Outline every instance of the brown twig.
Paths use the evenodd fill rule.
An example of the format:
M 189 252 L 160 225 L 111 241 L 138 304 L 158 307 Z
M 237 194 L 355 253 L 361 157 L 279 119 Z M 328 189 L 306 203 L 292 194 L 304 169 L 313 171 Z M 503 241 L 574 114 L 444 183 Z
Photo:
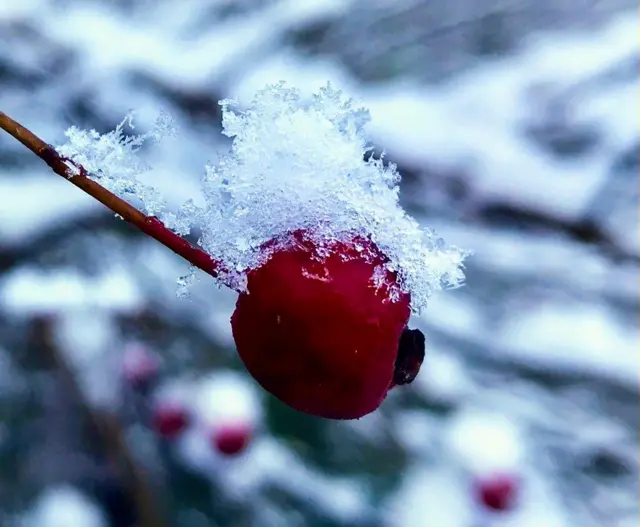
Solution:
M 67 180 L 100 202 L 125 220 L 164 245 L 196 267 L 215 277 L 224 270 L 224 266 L 202 250 L 181 237 L 169 229 L 156 216 L 148 216 L 112 193 L 93 180 L 89 178 L 86 170 L 80 165 L 59 155 L 53 147 L 45 142 L 19 123 L 0 111 L 0 127 L 43 160 L 54 172 Z
M 122 425 L 111 411 L 94 409 L 86 400 L 77 380 L 75 369 L 63 356 L 55 342 L 53 334 L 54 319 L 45 316 L 34 319 L 32 331 L 40 336 L 40 347 L 47 361 L 62 377 L 65 386 L 70 392 L 81 413 L 87 418 L 96 432 L 105 454 L 116 474 L 122 477 L 121 481 L 131 497 L 136 509 L 138 523 L 139 527 L 162 527 L 166 525 L 165 516 L 150 483 L 148 475 L 137 462 L 125 438 Z

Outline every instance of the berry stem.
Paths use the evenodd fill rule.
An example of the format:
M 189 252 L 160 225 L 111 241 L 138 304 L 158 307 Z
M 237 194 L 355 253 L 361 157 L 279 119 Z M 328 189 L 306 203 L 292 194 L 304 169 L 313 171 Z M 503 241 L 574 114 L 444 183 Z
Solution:
M 64 178 L 100 202 L 128 222 L 135 226 L 143 232 L 161 243 L 196 267 L 215 278 L 225 267 L 221 264 L 204 251 L 181 237 L 166 227 L 162 221 L 154 216 L 148 216 L 111 192 L 89 177 L 84 167 L 58 154 L 55 149 L 12 118 L 0 111 L 0 127 L 39 157 L 57 174 Z

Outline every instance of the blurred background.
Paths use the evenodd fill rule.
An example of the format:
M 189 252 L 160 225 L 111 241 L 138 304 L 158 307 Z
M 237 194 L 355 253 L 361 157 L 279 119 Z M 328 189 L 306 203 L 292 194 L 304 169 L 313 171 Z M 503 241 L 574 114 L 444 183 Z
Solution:
M 639 138 L 637 2 L 623 0 L 0 0 L 0 108 L 51 143 L 60 143 L 69 125 L 109 132 L 133 108 L 142 132 L 162 110 L 174 116 L 179 137 L 143 152 L 153 169 L 148 178 L 175 205 L 197 195 L 204 166 L 230 147 L 221 131 L 219 100 L 229 96 L 246 102 L 264 84 L 284 80 L 310 94 L 329 80 L 372 110 L 371 142 L 400 167 L 403 206 L 453 244 L 474 249 L 464 288 L 435 295 L 424 315 L 411 322 L 427 335 L 427 357 L 415 384 L 393 391 L 378 411 L 358 421 L 334 422 L 298 414 L 258 389 L 236 356 L 228 322 L 236 298 L 199 275 L 188 296 L 179 294 L 189 267 L 172 253 L 133 229 L 63 180 L 9 136 L 0 134 L 0 525 L 12 527 L 304 526 L 353 527 L 628 527 L 638 522 L 638 262 L 638 170 Z

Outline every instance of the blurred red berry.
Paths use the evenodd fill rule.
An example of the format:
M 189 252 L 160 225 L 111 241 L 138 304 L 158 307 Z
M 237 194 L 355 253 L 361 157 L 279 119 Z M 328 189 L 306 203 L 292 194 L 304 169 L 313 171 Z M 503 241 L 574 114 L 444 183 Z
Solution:
M 313 241 L 301 230 L 293 234 L 293 243 L 275 250 L 266 263 L 248 273 L 248 292 L 240 295 L 231 322 L 238 353 L 251 374 L 268 391 L 294 409 L 317 416 L 339 419 L 359 418 L 377 409 L 385 397 L 392 383 L 400 338 L 410 316 L 410 295 L 398 289 L 395 273 L 381 268 L 388 260 L 373 242 L 357 236 L 348 243 L 333 240 L 320 243 Z
M 170 439 L 178 436 L 187 428 L 190 423 L 190 417 L 186 408 L 178 403 L 168 402 L 164 402 L 156 405 L 153 410 L 152 421 L 153 428 L 157 433 L 166 438 Z
M 475 490 L 477 498 L 482 505 L 489 509 L 496 511 L 506 511 L 511 510 L 514 506 L 517 498 L 518 488 L 519 487 L 517 479 L 513 476 L 505 474 L 497 474 L 492 476 L 477 480 L 475 483 Z
M 239 454 L 246 449 L 252 439 L 253 433 L 252 427 L 244 423 L 234 423 L 232 424 L 224 424 L 216 427 L 212 433 L 211 440 L 213 447 L 220 453 L 225 455 L 232 456 Z
M 133 389 L 143 389 L 148 387 L 157 379 L 160 369 L 160 363 L 157 356 L 144 346 L 136 344 L 133 344 L 126 347 L 124 354 L 122 368 L 122 376 Z

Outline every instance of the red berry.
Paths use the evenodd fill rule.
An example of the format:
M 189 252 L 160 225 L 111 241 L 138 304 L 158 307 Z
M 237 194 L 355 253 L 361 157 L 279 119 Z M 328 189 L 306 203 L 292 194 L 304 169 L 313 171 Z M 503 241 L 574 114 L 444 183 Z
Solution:
M 518 488 L 518 483 L 514 477 L 506 474 L 498 474 L 476 481 L 475 486 L 475 491 L 478 499 L 481 504 L 490 509 L 496 511 L 504 511 L 511 510 L 515 504 Z
M 219 425 L 213 432 L 211 440 L 213 445 L 217 451 L 225 455 L 233 456 L 238 454 L 245 450 L 252 438 L 253 432 L 251 427 L 243 423 Z
M 157 377 L 160 369 L 159 358 L 145 347 L 140 345 L 129 345 L 125 350 L 122 367 L 122 374 L 125 380 L 135 389 L 143 389 L 149 386 Z
M 190 423 L 190 418 L 187 410 L 181 404 L 163 402 L 157 405 L 153 410 L 152 425 L 156 432 L 162 436 L 169 439 L 176 437 L 187 428 Z
M 336 241 L 316 242 L 300 230 L 293 233 L 293 243 L 276 249 L 263 265 L 249 272 L 247 279 L 247 293 L 240 294 L 231 322 L 238 353 L 251 374 L 268 391 L 294 409 L 318 416 L 339 419 L 359 418 L 377 409 L 385 397 L 392 382 L 400 337 L 410 316 L 410 295 L 398 289 L 396 273 L 381 268 L 388 260 L 373 242 L 358 236 L 348 243 Z

